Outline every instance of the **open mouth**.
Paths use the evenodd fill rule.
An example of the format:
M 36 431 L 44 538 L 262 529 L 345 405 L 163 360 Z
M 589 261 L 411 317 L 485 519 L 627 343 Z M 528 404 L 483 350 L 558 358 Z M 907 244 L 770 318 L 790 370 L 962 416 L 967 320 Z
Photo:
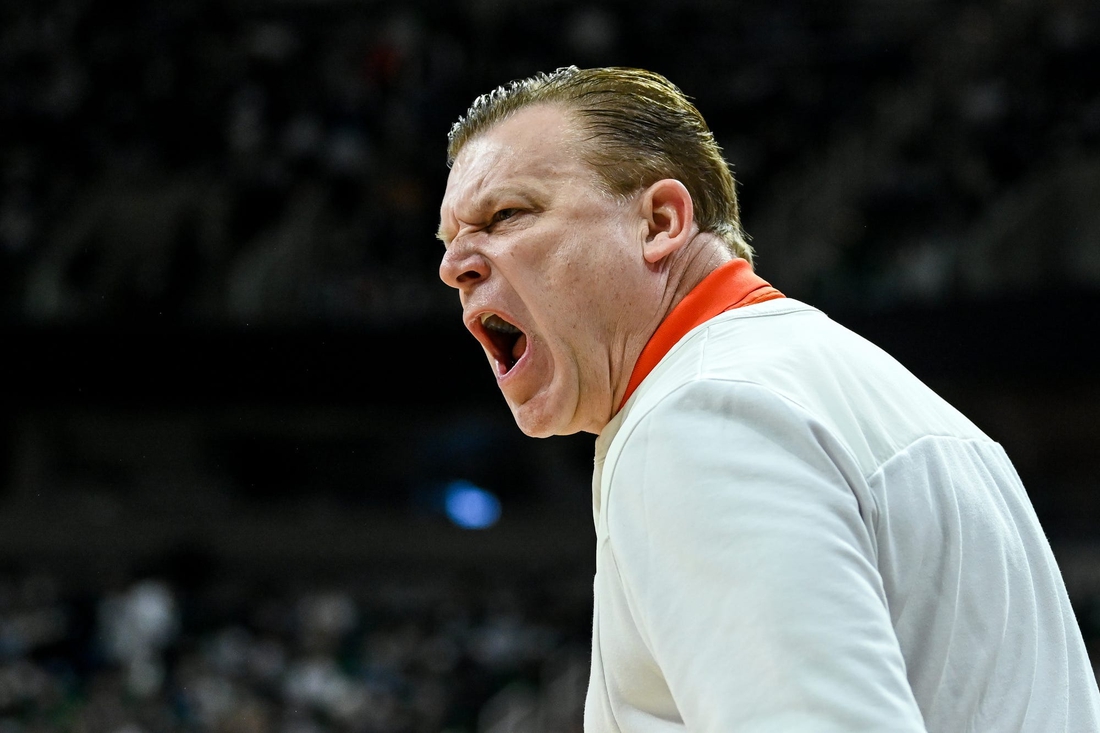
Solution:
M 496 362 L 499 376 L 507 374 L 515 365 L 523 355 L 527 347 L 527 337 L 522 330 L 495 314 L 488 313 L 482 315 L 480 319 L 485 337 L 482 342 L 487 344 L 488 348 Z

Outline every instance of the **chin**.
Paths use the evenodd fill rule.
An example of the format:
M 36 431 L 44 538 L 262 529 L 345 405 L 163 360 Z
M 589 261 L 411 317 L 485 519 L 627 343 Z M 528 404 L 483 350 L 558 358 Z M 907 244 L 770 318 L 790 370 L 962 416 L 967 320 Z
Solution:
M 547 416 L 533 416 L 522 409 L 513 408 L 512 412 L 516 423 L 520 430 L 526 435 L 533 438 L 543 438 L 569 433 L 556 429 L 555 421 L 545 419 Z
M 566 435 L 574 433 L 579 430 L 571 425 L 569 419 L 562 415 L 564 411 L 548 409 L 543 400 L 537 397 L 519 405 L 508 403 L 518 428 L 526 435 L 535 438 L 544 438 L 559 435 Z
M 579 423 L 574 412 L 567 417 L 560 412 L 556 413 L 537 408 L 529 403 L 524 405 L 516 406 L 509 404 L 514 419 L 518 427 L 525 435 L 535 438 L 543 438 L 555 436 L 564 436 L 584 432 L 599 434 L 599 429 L 595 430 Z
M 563 385 L 558 383 L 542 389 L 523 402 L 517 403 L 506 397 L 506 401 L 520 430 L 528 436 L 536 438 L 571 435 L 580 432 L 600 432 L 591 429 L 583 423 L 581 410 L 583 403 L 577 390 L 573 389 L 562 389 Z

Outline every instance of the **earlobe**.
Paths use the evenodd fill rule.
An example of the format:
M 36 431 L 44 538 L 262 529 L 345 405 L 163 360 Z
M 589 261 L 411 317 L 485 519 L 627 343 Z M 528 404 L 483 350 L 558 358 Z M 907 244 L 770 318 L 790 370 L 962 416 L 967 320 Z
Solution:
M 690 240 L 693 229 L 693 205 L 690 194 L 680 181 L 673 179 L 663 179 L 651 185 L 643 194 L 642 211 L 647 227 L 646 239 L 643 248 L 643 256 L 648 263 L 655 264 L 685 245 Z

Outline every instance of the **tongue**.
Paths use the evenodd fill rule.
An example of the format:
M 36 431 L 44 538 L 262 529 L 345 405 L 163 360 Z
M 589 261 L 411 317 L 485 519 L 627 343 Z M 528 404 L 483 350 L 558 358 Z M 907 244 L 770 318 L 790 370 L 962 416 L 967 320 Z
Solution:
M 520 335 L 515 342 L 512 349 L 512 357 L 516 362 L 521 358 L 526 349 L 527 343 L 527 338 L 525 334 L 520 334 Z

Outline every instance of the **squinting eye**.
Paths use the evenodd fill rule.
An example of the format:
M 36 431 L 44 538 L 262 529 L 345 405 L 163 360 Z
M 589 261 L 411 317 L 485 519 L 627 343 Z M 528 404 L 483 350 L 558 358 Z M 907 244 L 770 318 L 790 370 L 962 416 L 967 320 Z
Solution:
M 493 215 L 492 220 L 494 223 L 506 220 L 511 218 L 517 214 L 519 210 L 515 208 L 506 208 L 498 211 Z

